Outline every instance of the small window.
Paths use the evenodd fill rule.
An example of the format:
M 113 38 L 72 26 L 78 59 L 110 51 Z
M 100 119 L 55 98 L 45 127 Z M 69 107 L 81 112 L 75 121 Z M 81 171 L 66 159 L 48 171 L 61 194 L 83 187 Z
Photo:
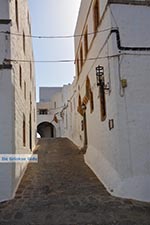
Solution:
M 23 49 L 25 54 L 26 45 L 25 47 L 25 35 L 23 31 Z
M 87 75 L 86 84 L 86 96 L 89 100 L 90 98 L 90 93 L 91 87 L 89 77 Z
M 26 125 L 25 114 L 23 114 L 23 146 L 26 146 Z
M 93 92 L 92 93 L 90 81 L 88 76 L 87 75 L 86 84 L 86 97 L 89 99 L 90 103 L 90 113 L 92 113 L 94 109 L 94 105 Z
M 54 107 L 56 110 L 56 102 L 54 102 Z
M 82 69 L 83 63 L 83 49 L 81 44 L 80 51 L 80 71 Z
M 103 78 L 102 83 L 102 85 L 100 87 L 100 99 L 101 113 L 101 121 L 104 121 L 106 118 L 106 103 L 105 94 L 104 85 L 103 84 L 105 83 L 104 78 L 103 76 L 102 80 Z
M 22 88 L 22 68 L 23 67 L 19 66 L 19 80 L 20 88 Z
M 18 2 L 19 1 L 15 0 L 15 11 L 16 23 L 18 29 L 19 27 L 19 23 L 18 10 Z
M 99 24 L 100 15 L 99 14 L 99 0 L 95 0 L 94 7 L 93 6 L 93 11 L 94 25 L 94 32 L 96 32 Z
M 84 36 L 84 47 L 85 59 L 87 57 L 88 49 L 88 28 L 87 26 Z
M 79 59 L 77 57 L 76 63 L 77 75 L 78 78 L 79 76 L 79 72 L 80 74 L 79 69 Z
M 30 91 L 30 112 L 32 109 L 32 96 Z
M 79 95 L 78 101 L 78 105 L 81 109 L 82 102 L 81 101 L 81 96 Z
M 78 105 L 77 110 L 79 113 L 80 114 L 83 116 L 82 104 L 81 97 L 79 94 L 78 101 Z
M 39 109 L 39 114 L 42 115 L 47 115 L 48 113 L 48 109 Z
M 26 100 L 26 82 L 24 80 L 24 97 Z
M 92 113 L 94 109 L 94 104 L 93 93 L 90 89 L 90 113 Z

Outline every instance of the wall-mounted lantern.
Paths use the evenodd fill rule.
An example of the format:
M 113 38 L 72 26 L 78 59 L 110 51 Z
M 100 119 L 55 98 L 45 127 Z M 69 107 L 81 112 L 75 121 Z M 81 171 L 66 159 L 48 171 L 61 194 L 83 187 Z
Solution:
M 96 74 L 97 86 L 100 86 L 101 87 L 105 90 L 109 91 L 110 90 L 110 86 L 109 83 L 105 84 L 104 79 L 104 67 L 99 65 L 96 67 Z
M 104 76 L 104 67 L 99 65 L 96 67 L 96 74 L 97 86 L 101 86 L 102 82 L 102 76 Z

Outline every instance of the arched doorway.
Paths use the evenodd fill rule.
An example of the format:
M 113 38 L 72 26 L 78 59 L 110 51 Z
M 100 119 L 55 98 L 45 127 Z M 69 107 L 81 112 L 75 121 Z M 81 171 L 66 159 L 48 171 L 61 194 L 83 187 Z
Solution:
M 43 138 L 54 138 L 56 135 L 55 128 L 53 124 L 48 122 L 44 122 L 40 123 L 37 127 L 37 133 L 39 133 L 42 139 Z

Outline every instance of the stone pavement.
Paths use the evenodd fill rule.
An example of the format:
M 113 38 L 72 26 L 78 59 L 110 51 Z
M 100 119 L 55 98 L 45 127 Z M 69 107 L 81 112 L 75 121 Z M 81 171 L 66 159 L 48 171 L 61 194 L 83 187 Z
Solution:
M 18 189 L 15 199 L 0 204 L 0 225 L 150 225 L 150 204 L 136 201 L 117 198 L 109 195 L 103 186 L 89 168 L 85 164 L 82 156 L 79 152 L 76 146 L 75 146 L 67 139 L 57 138 L 59 139 L 44 139 L 40 141 L 40 146 L 37 152 L 39 156 L 39 163 L 35 164 L 29 164 L 26 172 Z

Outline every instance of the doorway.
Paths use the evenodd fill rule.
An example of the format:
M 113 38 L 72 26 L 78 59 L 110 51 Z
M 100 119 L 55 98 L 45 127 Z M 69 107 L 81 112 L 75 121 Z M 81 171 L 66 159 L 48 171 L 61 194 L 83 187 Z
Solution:
M 42 139 L 43 138 L 55 138 L 56 136 L 56 130 L 53 124 L 48 122 L 43 122 L 39 124 L 37 128 L 37 133 L 39 133 Z

